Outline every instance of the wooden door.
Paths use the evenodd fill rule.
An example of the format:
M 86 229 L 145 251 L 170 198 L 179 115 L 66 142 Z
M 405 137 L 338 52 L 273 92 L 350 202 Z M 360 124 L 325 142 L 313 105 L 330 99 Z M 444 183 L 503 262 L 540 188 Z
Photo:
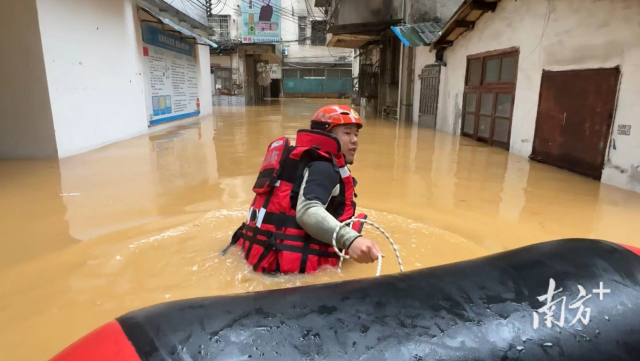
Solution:
M 531 159 L 559 167 L 599 180 L 601 176 L 612 124 L 620 72 L 619 68 L 604 69 L 561 71 L 543 71 L 532 155 Z
M 463 104 L 462 127 L 461 131 L 462 135 L 471 137 L 478 141 L 509 150 L 510 146 L 511 122 L 513 112 L 519 55 L 518 50 L 506 49 L 479 54 L 469 55 L 467 63 L 467 72 L 465 80 L 465 90 Z
M 419 112 L 419 124 L 429 128 L 435 128 L 436 123 L 439 90 L 440 70 L 440 65 L 428 65 L 424 67 L 420 76 L 421 80 Z

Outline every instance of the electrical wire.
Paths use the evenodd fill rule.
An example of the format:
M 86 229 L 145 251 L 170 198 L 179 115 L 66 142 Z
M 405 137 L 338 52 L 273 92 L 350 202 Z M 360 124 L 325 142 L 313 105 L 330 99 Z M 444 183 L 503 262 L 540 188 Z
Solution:
M 276 5 L 272 5 L 270 4 L 274 10 L 274 14 L 276 14 L 282 18 L 284 18 L 295 23 L 297 23 L 297 19 L 292 15 L 285 14 L 284 12 L 287 11 L 287 10 Z M 241 0 L 241 2 L 243 2 L 247 4 L 251 4 L 249 1 L 245 0 Z M 260 3 L 264 4 L 264 1 Z M 261 1 L 257 1 L 255 2 L 259 2 Z
M 288 11 L 286 8 L 273 4 L 270 3 L 270 4 L 273 8 L 277 10 L 281 13 Z M 264 4 L 264 0 L 260 1 L 261 0 L 256 0 L 256 2 L 262 2 L 263 6 Z M 295 15 L 291 15 L 292 18 Z M 289 16 L 288 14 L 285 16 Z
M 273 13 L 277 15 L 282 19 L 288 20 L 289 21 L 295 24 L 297 24 L 297 22 L 294 18 L 287 15 L 282 14 L 280 11 L 274 8 Z M 241 0 L 241 2 L 243 2 L 247 4 L 251 4 L 249 1 L 245 0 Z
M 338 9 L 341 0 L 336 0 L 336 5 L 335 3 L 334 9 L 331 13 L 327 21 L 328 22 L 328 26 L 331 25 L 333 25 L 333 18 L 335 14 L 335 10 Z
M 288 11 L 286 8 L 278 6 L 279 5 L 270 4 L 274 10 L 274 13 L 282 18 L 297 24 L 298 22 L 299 24 L 298 18 L 300 17 L 296 17 L 293 15 L 289 15 Z M 307 8 L 306 7 L 307 14 L 307 18 L 310 14 L 315 20 L 315 14 Z M 246 0 L 241 0 L 241 2 L 243 2 L 247 4 L 250 4 L 250 2 Z M 253 0 L 257 3 L 261 3 L 264 4 L 264 2 L 259 0 Z M 305 0 L 306 4 L 307 0 Z
M 188 15 L 190 11 L 195 11 L 195 14 L 199 14 L 203 12 L 206 14 L 206 10 L 198 7 L 189 2 L 186 2 L 185 4 L 184 0 L 181 0 L 183 5 L 184 10 Z
M 218 13 L 213 14 L 214 9 L 218 7 L 222 2 L 221 0 L 217 0 L 215 3 L 211 0 L 204 0 L 206 1 L 207 11 L 206 9 L 207 15 L 208 16 L 217 15 L 221 14 L 220 13 L 224 8 L 224 4 L 222 4 L 221 9 Z M 225 0 L 225 4 L 226 2 L 226 0 Z
M 238 15 L 238 12 L 241 17 L 242 13 L 241 10 L 238 8 L 234 8 L 231 6 L 227 5 L 227 4 L 226 0 L 223 4 L 222 8 L 226 7 L 234 11 L 234 14 Z
M 329 47 L 327 47 L 327 50 L 328 52 L 334 60 L 338 61 L 338 58 L 334 56 L 331 52 L 331 48 Z
M 187 0 L 189 2 L 185 3 L 184 0 L 180 0 L 183 5 L 184 9 L 187 14 L 189 13 L 188 9 L 195 11 L 196 17 L 190 16 L 195 19 L 197 17 L 200 19 L 196 19 L 198 22 L 201 18 L 200 15 L 204 16 L 205 20 L 208 14 L 206 9 L 202 8 L 191 0 Z
M 221 7 L 219 11 L 215 14 L 212 15 L 218 15 L 223 11 L 225 6 L 226 6 L 227 2 L 227 0 L 224 0 L 224 2 Z M 212 5 L 212 9 L 213 11 L 213 7 Z M 217 5 L 216 6 L 217 8 Z
M 540 45 L 542 41 L 548 25 L 551 14 L 550 8 L 550 4 L 551 0 L 547 0 L 547 6 L 545 15 L 545 19 L 543 23 L 543 28 L 540 39 L 536 46 L 523 60 L 525 60 L 535 52 L 536 50 Z
M 294 23 L 298 25 L 300 16 L 294 16 L 292 11 L 292 15 L 289 15 L 286 9 L 282 8 L 281 9 L 275 8 L 273 13 L 277 13 L 280 17 L 288 19 Z
M 204 4 L 202 1 L 198 0 L 192 0 L 195 2 L 206 9 L 207 6 L 206 1 L 208 0 L 205 0 Z
M 309 13 L 313 19 L 313 20 L 317 20 L 316 19 L 315 15 L 311 9 L 310 11 L 310 5 L 308 1 L 309 0 L 304 0 L 305 2 L 305 7 L 307 11 L 308 15 Z
M 187 4 L 191 6 L 192 10 L 193 9 L 199 10 L 197 11 L 204 10 L 206 13 L 206 7 L 199 3 L 196 3 L 195 0 L 181 0 L 181 2 L 185 8 L 186 9 Z
M 279 16 L 281 19 L 286 20 L 292 23 L 299 25 L 299 20 L 289 15 L 282 14 L 282 11 L 287 11 L 283 8 L 273 5 L 271 6 L 275 8 L 274 9 L 273 13 Z M 286 40 L 282 40 L 278 42 L 273 43 L 291 43 L 298 42 L 302 40 L 306 41 L 307 40 L 311 39 L 311 37 L 305 37 L 304 39 Z M 225 0 L 220 10 L 214 15 L 217 15 L 221 13 L 225 6 L 235 12 L 239 10 L 232 7 L 227 4 L 227 0 Z M 250 2 L 247 0 L 242 0 L 240 1 L 250 5 Z M 337 61 L 336 57 L 331 54 L 332 57 Z M 220 4 L 219 0 L 215 8 Z M 242 17 L 242 11 L 240 8 L 240 14 Z M 199 1 L 197 0 L 186 0 L 188 1 Z M 307 12 L 309 13 L 309 9 L 307 8 Z M 312 13 L 311 11 L 312 16 L 316 16 Z M 180 0 L 184 2 L 185 0 Z M 304 2 L 307 3 L 307 0 Z
M 276 14 L 281 17 L 287 17 L 293 20 L 293 19 L 291 16 L 282 14 L 282 12 L 284 9 L 279 7 L 279 6 L 272 4 L 269 5 L 274 9 L 274 14 Z M 243 2 L 252 6 L 254 1 L 251 1 L 241 0 L 241 2 Z M 262 3 L 264 6 L 264 2 L 255 1 L 257 3 Z

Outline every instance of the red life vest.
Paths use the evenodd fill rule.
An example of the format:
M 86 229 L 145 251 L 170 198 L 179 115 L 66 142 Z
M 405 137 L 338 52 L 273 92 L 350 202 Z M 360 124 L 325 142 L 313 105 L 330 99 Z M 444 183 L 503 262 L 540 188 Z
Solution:
M 338 139 L 330 133 L 312 130 L 298 130 L 295 146 L 292 146 L 287 137 L 281 137 L 270 143 L 253 190 L 256 194 L 250 208 L 246 222 L 236 231 L 231 244 L 238 242 L 248 263 L 253 266 L 254 271 L 269 273 L 311 273 L 326 265 L 336 267 L 339 261 L 339 257 L 331 245 L 313 238 L 296 222 L 296 213 L 297 197 L 305 169 L 312 161 L 325 161 L 333 163 L 336 171 L 341 175 L 340 195 L 332 199 L 327 209 L 338 221 L 342 222 L 352 218 L 355 212 L 354 191 L 354 182 L 341 151 Z M 354 224 L 354 228 L 362 228 L 362 224 Z

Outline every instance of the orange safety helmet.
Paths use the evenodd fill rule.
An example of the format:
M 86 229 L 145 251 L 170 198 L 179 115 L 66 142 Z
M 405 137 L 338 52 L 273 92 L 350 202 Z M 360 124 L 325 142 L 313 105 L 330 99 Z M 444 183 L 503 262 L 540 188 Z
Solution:
M 332 128 L 339 125 L 356 124 L 358 129 L 362 128 L 363 124 L 357 112 L 348 106 L 344 105 L 331 105 L 320 108 L 315 114 L 311 120 L 311 129 L 328 131 Z

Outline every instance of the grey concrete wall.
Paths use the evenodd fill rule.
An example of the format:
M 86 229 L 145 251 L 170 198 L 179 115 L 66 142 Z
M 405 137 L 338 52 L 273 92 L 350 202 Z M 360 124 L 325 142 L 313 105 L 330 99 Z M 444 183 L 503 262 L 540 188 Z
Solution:
M 58 155 L 43 54 L 37 8 L 35 0 L 3 0 L 0 15 L 0 43 L 2 47 L 0 54 L 0 131 L 0 159 L 56 158 Z
M 341 25 L 366 23 L 385 22 L 397 19 L 402 19 L 402 0 L 350 0 L 348 1 L 338 1 L 334 12 L 334 25 Z
M 418 23 L 436 20 L 440 20 L 442 23 L 446 23 L 464 0 L 410 0 L 409 22 L 413 24 Z

